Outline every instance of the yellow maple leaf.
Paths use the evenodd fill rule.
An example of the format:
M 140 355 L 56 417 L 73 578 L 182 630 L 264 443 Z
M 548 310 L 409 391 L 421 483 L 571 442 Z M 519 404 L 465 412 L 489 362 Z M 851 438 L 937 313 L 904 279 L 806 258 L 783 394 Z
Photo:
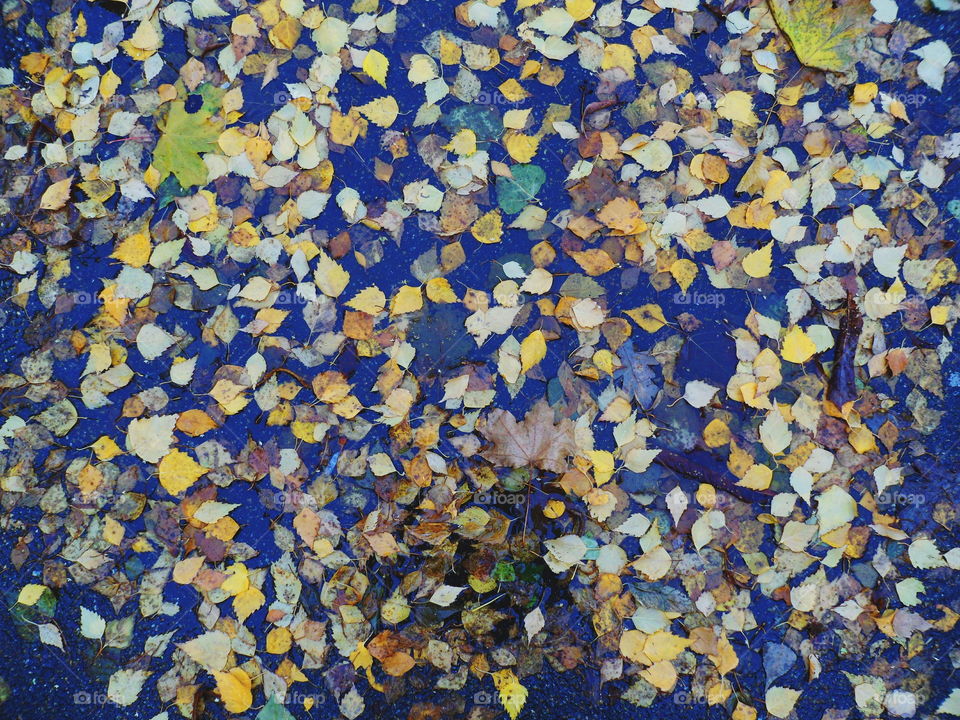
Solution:
M 742 264 L 744 272 L 751 277 L 756 278 L 763 278 L 770 274 L 772 267 L 772 247 L 773 243 L 772 241 L 765 246 L 746 255 L 743 259 Z
M 505 669 L 492 673 L 493 680 L 503 705 L 512 720 L 516 719 L 525 703 L 529 691 L 522 685 L 511 669 Z
M 817 0 L 767 0 L 774 20 L 789 40 L 801 63 L 811 67 L 838 72 L 844 71 L 855 63 L 855 41 L 869 29 L 872 10 L 867 0 L 855 0 L 835 9 L 829 1 Z

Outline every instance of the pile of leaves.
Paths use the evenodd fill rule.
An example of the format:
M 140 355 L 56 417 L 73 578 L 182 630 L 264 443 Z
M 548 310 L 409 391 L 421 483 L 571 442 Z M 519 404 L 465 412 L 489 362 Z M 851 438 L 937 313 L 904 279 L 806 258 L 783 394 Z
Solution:
M 610 695 L 641 707 L 682 691 L 741 720 L 795 717 L 818 678 L 843 669 L 849 692 L 830 698 L 832 717 L 960 713 L 960 688 L 928 666 L 960 616 L 957 598 L 935 593 L 955 583 L 960 560 L 949 488 L 923 483 L 947 407 L 943 372 L 959 312 L 953 238 L 960 209 L 946 193 L 960 156 L 957 109 L 938 99 L 958 72 L 949 43 L 924 26 L 960 29 L 951 0 L 937 0 L 921 22 L 902 20 L 896 1 L 734 0 L 719 6 L 695 0 L 534 0 L 325 4 L 290 0 L 132 0 L 127 3 L 54 3 L 50 15 L 14 1 L 6 19 L 43 45 L 0 70 L 3 173 L 4 340 L 18 351 L 0 377 L 0 501 L 12 568 L 38 571 L 10 597 L 11 616 L 25 636 L 62 653 L 83 647 L 111 702 L 156 718 L 193 717 L 208 698 L 264 720 L 300 717 L 316 700 L 291 701 L 303 687 L 321 687 L 347 719 L 423 687 L 456 692 L 480 678 L 503 706 L 459 704 L 456 713 L 517 718 L 529 696 L 523 680 L 545 669 L 593 672 Z M 79 616 L 57 612 L 57 597 L 81 591 Z M 750 663 L 763 639 L 763 670 Z

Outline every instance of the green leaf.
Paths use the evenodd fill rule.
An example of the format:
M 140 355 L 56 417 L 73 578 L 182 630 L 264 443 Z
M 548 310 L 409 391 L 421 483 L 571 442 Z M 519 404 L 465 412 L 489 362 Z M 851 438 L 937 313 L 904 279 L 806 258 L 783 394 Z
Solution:
M 769 6 L 776 23 L 788 38 L 801 63 L 807 66 L 841 73 L 855 63 L 855 41 L 869 30 L 872 11 L 866 0 L 856 0 L 834 9 L 829 0 L 798 0 L 768 0 Z
M 280 703 L 276 700 L 276 696 L 271 696 L 269 700 L 256 716 L 256 720 L 295 720 L 294 716 Z
M 545 181 L 546 177 L 545 173 L 541 167 L 535 164 L 519 164 L 511 168 L 513 178 L 498 177 L 496 183 L 496 189 L 499 206 L 505 213 L 512 214 L 520 212 L 527 203 L 533 199 Z
M 500 582 L 512 582 L 516 580 L 516 573 L 512 564 L 504 561 L 499 561 L 494 568 L 492 575 L 492 578 Z
M 217 140 L 223 128 L 222 122 L 213 121 L 211 111 L 203 107 L 196 113 L 187 113 L 184 101 L 172 101 L 165 121 L 161 125 L 162 135 L 155 148 L 152 163 L 161 175 L 161 180 L 173 173 L 180 184 L 185 188 L 195 185 L 206 185 L 208 171 L 199 154 L 214 151 L 217 147 Z
M 444 127 L 453 135 L 463 129 L 470 129 L 476 136 L 478 149 L 483 150 L 487 149 L 490 142 L 498 140 L 503 132 L 503 123 L 499 113 L 495 108 L 489 105 L 474 104 L 460 106 L 445 114 L 441 121 Z

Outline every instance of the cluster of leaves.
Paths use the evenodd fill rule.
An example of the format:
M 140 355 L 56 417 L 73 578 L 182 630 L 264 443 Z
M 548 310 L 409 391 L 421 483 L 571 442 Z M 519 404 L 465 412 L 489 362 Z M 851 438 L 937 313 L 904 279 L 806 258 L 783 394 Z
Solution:
M 345 717 L 359 717 L 374 692 L 396 699 L 419 674 L 444 691 L 486 678 L 515 718 L 529 695 L 521 681 L 546 665 L 565 671 L 589 663 L 630 702 L 644 706 L 684 685 L 739 720 L 794 716 L 804 690 L 802 679 L 776 684 L 798 660 L 810 683 L 829 670 L 837 647 L 863 664 L 837 708 L 912 717 L 936 690 L 867 655 L 890 651 L 912 659 L 930 631 L 949 631 L 960 617 L 951 604 L 925 605 L 926 583 L 960 571 L 960 547 L 946 547 L 926 525 L 909 534 L 881 497 L 904 486 L 943 414 L 941 364 L 952 352 L 957 272 L 938 193 L 960 151 L 960 134 L 929 136 L 898 94 L 907 86 L 938 93 L 956 70 L 948 44 L 899 16 L 893 0 L 833 5 L 808 0 L 732 3 L 721 12 L 696 0 L 662 0 L 636 5 L 591 0 L 441 3 L 445 24 L 410 40 L 415 52 L 391 52 L 420 7 L 358 0 L 348 9 L 293 0 L 136 2 L 92 36 L 82 3 L 45 21 L 49 45 L 0 73 L 0 111 L 11 128 L 2 151 L 12 166 L 1 202 L 18 224 L 0 240 L 0 258 L 13 277 L 10 305 L 32 313 L 26 352 L 0 380 L 9 407 L 0 429 L 0 483 L 6 530 L 19 535 L 10 563 L 41 562 L 44 580 L 21 588 L 14 607 L 22 626 L 59 651 L 75 641 L 126 650 L 137 622 L 180 615 L 171 591 L 190 590 L 201 634 L 156 633 L 108 679 L 108 697 L 121 706 L 144 702 L 146 681 L 155 679 L 153 698 L 188 718 L 209 685 L 232 714 L 258 708 L 261 720 L 287 719 L 284 701 L 300 683 L 323 682 Z M 653 293 L 698 291 L 783 300 L 726 314 L 733 347 L 717 379 L 687 359 L 707 318 L 662 307 Z M 734 681 L 762 598 L 788 610 L 761 692 L 750 693 Z M 83 607 L 72 635 L 55 623 L 54 589 L 84 585 L 110 601 L 115 620 Z M 88 252 L 102 260 L 100 286 L 83 300 L 75 282 Z M 254 497 L 274 516 L 265 539 L 237 519 Z M 937 345 L 896 345 L 897 327 L 936 333 Z M 960 714 L 958 690 L 938 704 L 940 712 Z M 955 521 L 946 501 L 931 513 L 942 526 Z M 568 94 L 577 73 L 592 78 L 576 98 Z M 705 32 L 714 38 L 703 58 L 693 39 Z M 488 247 L 507 251 L 489 271 Z M 691 57 L 715 71 L 691 73 Z

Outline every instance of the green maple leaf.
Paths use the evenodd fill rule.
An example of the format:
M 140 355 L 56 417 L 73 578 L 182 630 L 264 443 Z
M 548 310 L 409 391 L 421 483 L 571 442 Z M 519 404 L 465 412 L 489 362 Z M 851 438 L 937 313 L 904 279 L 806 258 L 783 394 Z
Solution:
M 214 120 L 211 111 L 205 107 L 194 113 L 187 113 L 184 101 L 172 101 L 166 119 L 159 124 L 162 134 L 154 151 L 152 164 L 161 173 L 161 181 L 173 172 L 182 187 L 186 188 L 195 185 L 206 185 L 208 171 L 199 154 L 214 151 L 217 147 L 217 140 L 223 128 L 223 123 Z
M 867 0 L 854 0 L 834 9 L 829 0 L 768 0 L 769 7 L 777 24 L 789 40 L 801 63 L 809 67 L 838 72 L 843 72 L 855 62 L 855 41 L 865 34 L 870 25 L 871 10 Z

